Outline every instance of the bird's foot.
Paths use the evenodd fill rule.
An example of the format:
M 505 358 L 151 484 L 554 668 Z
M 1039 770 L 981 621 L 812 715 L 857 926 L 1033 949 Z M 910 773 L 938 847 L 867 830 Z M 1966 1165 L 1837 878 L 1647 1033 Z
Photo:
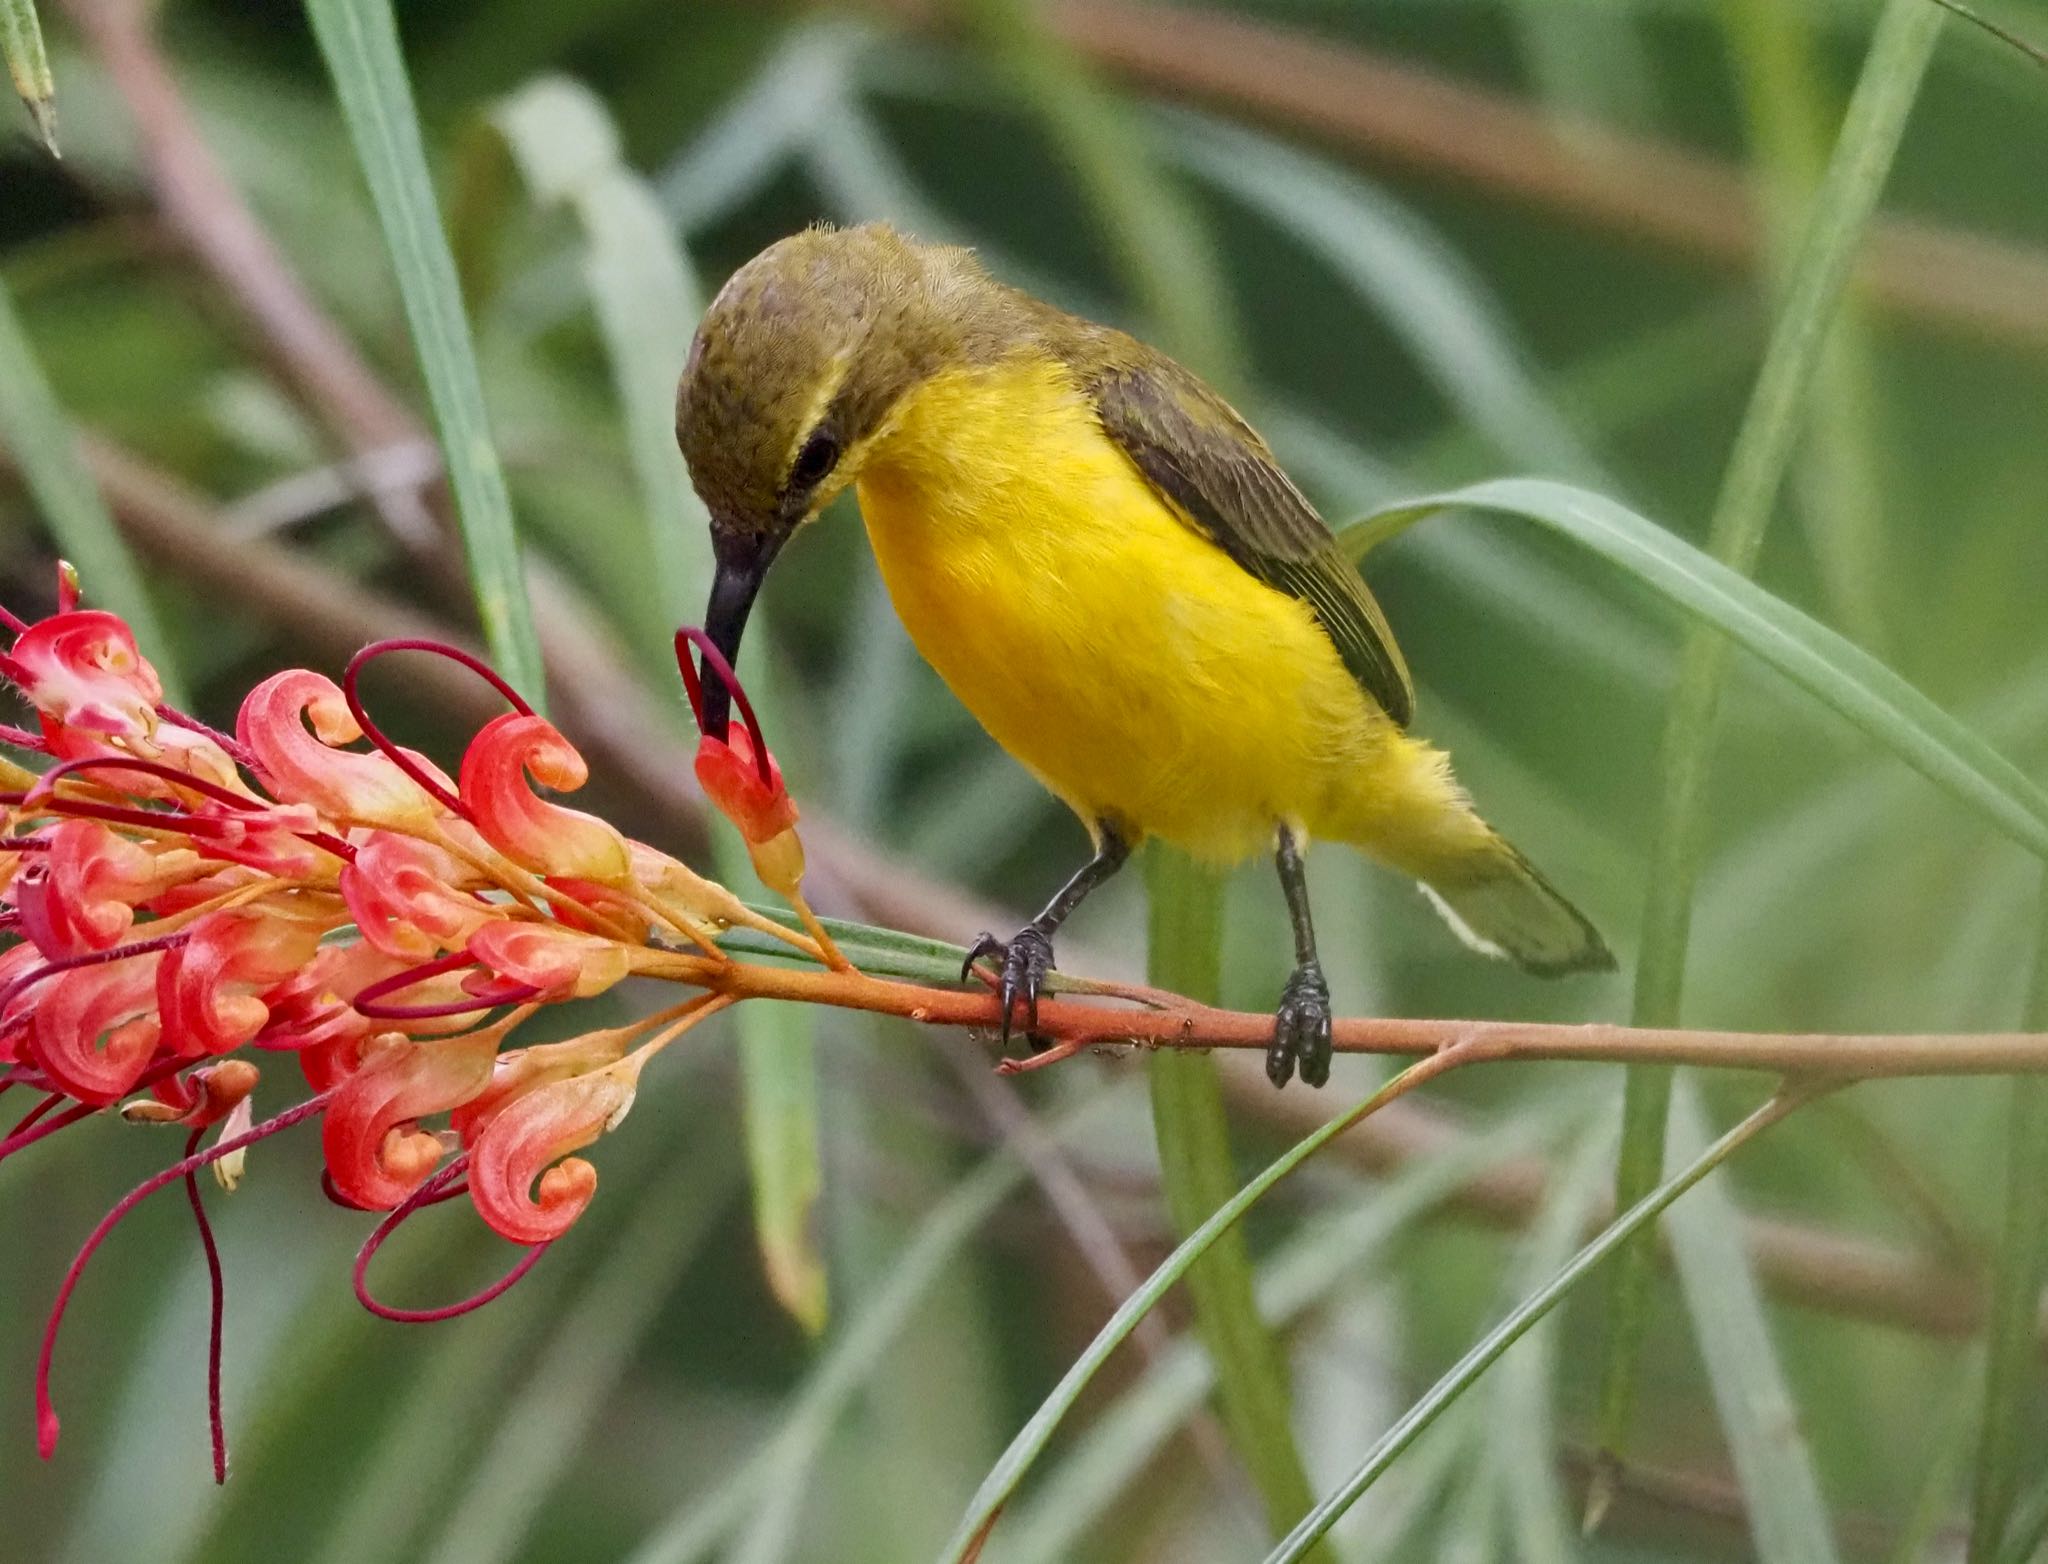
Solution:
M 1055 964 L 1051 935 L 1035 923 L 1026 925 L 1008 942 L 1001 941 L 984 932 L 971 949 L 961 971 L 964 980 L 980 960 L 991 957 L 999 962 L 996 989 L 1003 1016 L 1001 1035 L 1006 1048 L 1011 1038 L 1017 1005 L 1021 999 L 1025 1013 L 1025 1030 L 1027 1037 L 1036 1033 L 1039 995 Z
M 1267 1075 L 1276 1087 L 1284 1087 L 1298 1069 L 1304 1084 L 1321 1088 L 1328 1080 L 1332 1050 L 1332 1016 L 1328 986 L 1319 965 L 1311 960 L 1297 967 L 1283 990 L 1266 1059 Z

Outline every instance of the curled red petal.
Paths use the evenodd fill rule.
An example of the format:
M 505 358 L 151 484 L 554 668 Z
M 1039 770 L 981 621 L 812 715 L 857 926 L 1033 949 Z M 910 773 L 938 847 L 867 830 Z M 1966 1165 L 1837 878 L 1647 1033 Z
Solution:
M 381 1035 L 358 1069 L 339 1086 L 322 1122 L 323 1153 L 332 1183 L 347 1201 L 365 1209 L 391 1209 L 405 1199 L 433 1169 L 441 1156 L 437 1140 L 412 1127 L 419 1117 L 457 1107 L 487 1086 L 502 1029 L 493 1028 L 452 1038 L 416 1042 L 393 1032 Z
M 470 1195 L 484 1222 L 509 1240 L 530 1244 L 554 1240 L 577 1219 L 595 1194 L 597 1170 L 585 1160 L 568 1154 L 588 1146 L 626 1114 L 633 1100 L 639 1067 L 631 1057 L 605 1069 L 539 1086 L 507 1103 L 478 1135 L 470 1152 Z
M 616 941 L 549 922 L 518 922 L 500 919 L 483 925 L 470 935 L 466 947 L 469 956 L 501 978 L 530 987 L 552 998 L 586 998 L 608 989 L 630 973 L 631 953 Z
M 458 885 L 464 870 L 451 855 L 408 836 L 375 830 L 357 844 L 354 862 L 340 875 L 340 890 L 364 939 L 381 952 L 411 961 L 422 961 L 447 949 L 459 949 L 476 927 L 500 914 Z
M 40 712 L 67 726 L 105 734 L 145 739 L 156 726 L 155 708 L 164 693 L 156 672 L 140 654 L 129 626 L 115 614 L 100 610 L 74 610 L 47 617 L 23 630 L 0 664 Z
M 494 1063 L 490 1083 L 484 1090 L 450 1114 L 450 1126 L 470 1147 L 508 1105 L 541 1086 L 590 1073 L 620 1061 L 635 1029 L 624 1027 L 609 1029 L 558 1042 L 529 1046 L 500 1053 Z
M 46 956 L 56 959 L 111 948 L 126 936 L 134 922 L 135 906 L 157 891 L 156 859 L 152 852 L 92 820 L 74 819 L 59 822 L 41 833 L 49 848 L 38 861 L 16 875 L 7 896 L 22 912 L 24 931 Z
M 85 1104 L 106 1105 L 130 1091 L 154 1057 L 159 1035 L 155 1009 L 157 967 L 166 953 L 152 950 L 139 956 L 63 971 L 38 987 L 30 1014 L 27 1048 L 29 1056 L 59 1090 Z
M 706 735 L 700 739 L 694 771 L 704 792 L 750 843 L 769 841 L 794 826 L 799 816 L 771 754 L 766 756 L 767 781 L 762 780 L 762 769 L 745 728 L 730 727 L 726 741 Z
M 207 915 L 191 925 L 189 941 L 168 955 L 158 971 L 157 1000 L 166 1043 L 187 1055 L 224 1054 L 256 1037 L 270 1020 L 269 1007 L 260 996 L 263 991 L 289 978 L 313 959 L 332 920 L 296 903 L 265 902 Z
M 250 693 L 240 709 L 236 728 L 240 743 L 252 754 L 273 795 L 287 803 L 308 803 L 332 821 L 355 821 L 421 831 L 432 826 L 438 811 L 434 800 L 385 755 L 356 753 L 339 747 L 362 736 L 338 685 L 309 669 L 289 669 L 271 677 Z
M 630 862 L 624 838 L 612 826 L 592 815 L 558 805 L 535 794 L 531 782 L 556 791 L 572 791 L 584 785 L 589 771 L 580 753 L 547 720 L 537 715 L 512 713 L 494 719 L 479 731 L 466 749 L 461 766 L 460 787 L 463 802 L 484 837 L 508 857 L 529 870 L 617 884 L 629 876 Z

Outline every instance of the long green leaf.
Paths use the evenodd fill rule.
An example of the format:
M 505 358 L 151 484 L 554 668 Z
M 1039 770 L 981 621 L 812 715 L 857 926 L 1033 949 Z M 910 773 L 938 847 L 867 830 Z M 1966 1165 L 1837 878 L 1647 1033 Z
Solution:
M 1265 1564 L 1296 1564 L 1430 1425 L 1463 1396 L 1484 1372 L 1592 1272 L 1722 1162 L 1799 1105 L 1800 1097 L 1781 1092 L 1730 1130 L 1678 1174 L 1653 1189 L 1582 1248 L 1549 1282 L 1529 1296 L 1472 1348 L 1380 1438 L 1346 1480 L 1326 1498 L 1268 1556 Z
M 306 0 L 306 5 L 378 215 L 422 369 L 460 520 L 471 582 L 487 647 L 500 672 L 537 707 L 545 701 L 544 672 L 524 583 L 509 496 L 489 426 L 469 324 L 464 313 L 456 270 L 439 214 L 390 0 Z
M 0 0 L 0 56 L 4 58 L 12 84 L 28 109 L 45 147 L 54 157 L 59 152 L 56 134 L 55 87 L 35 6 L 35 0 Z
M 1441 1068 L 1431 1059 L 1411 1066 L 1367 1098 L 1304 1137 L 1243 1186 L 1176 1247 L 1113 1314 L 1012 1441 L 971 1500 L 966 1514 L 941 1557 L 947 1564 L 965 1564 L 974 1559 L 992 1527 L 1067 1415 L 1109 1358 L 1167 1293 L 1255 1203 L 1332 1141 L 1414 1083 Z
M 2048 793 L 1997 750 L 1869 654 L 1661 527 L 1612 500 L 1569 485 L 1538 479 L 1510 479 L 1487 482 L 1389 507 L 1340 530 L 1340 542 L 1352 559 L 1422 519 L 1451 510 L 1474 510 L 1533 522 L 1606 560 L 1713 633 L 1758 657 L 1938 786 L 1975 810 L 2037 856 L 2048 857 Z
M 1790 1391 L 1771 1338 L 1762 1295 L 1748 1258 L 1739 1209 L 1723 1184 L 1709 1184 L 1672 1213 L 1668 1223 L 1677 1272 L 1742 1491 L 1760 1564 L 1834 1564 L 1837 1554 L 1828 1513 Z M 1683 1161 L 1695 1157 L 1708 1140 L 1706 1116 L 1688 1077 L 1680 1080 L 1673 1097 L 1671 1155 Z
M 183 700 L 171 652 L 134 559 L 81 457 L 75 436 L 29 342 L 4 282 L 0 282 L 0 441 L 6 444 L 60 550 L 77 569 L 86 601 L 121 614 L 135 632 L 139 645 L 165 681 L 167 695 L 177 704 Z
M 1864 228 L 1875 209 L 1943 20 L 1924 0 L 1888 0 L 1785 286 L 1783 306 L 1733 450 L 1710 527 L 1709 552 L 1742 577 L 1752 573 L 1789 464 L 1809 414 L 1810 396 Z M 1631 1015 L 1638 1025 L 1669 1026 L 1679 1021 L 1695 885 L 1705 849 L 1705 794 L 1714 720 L 1726 669 L 1727 642 L 1702 630 L 1689 637 L 1666 723 L 1659 822 L 1649 872 Z M 1609 1294 L 1609 1341 L 1602 1372 L 1601 1445 L 1611 1460 L 1627 1438 L 1647 1325 L 1652 1254 L 1646 1238 L 1615 1271 Z M 1671 1080 L 1669 1071 L 1637 1068 L 1626 1073 L 1616 1205 L 1629 1205 L 1660 1176 Z M 1590 1504 L 1597 1511 L 1604 1487 L 1597 1483 Z
M 1987 1337 L 1983 1402 L 1972 1503 L 1968 1564 L 1992 1564 L 2006 1555 L 2014 1528 L 2013 1514 L 2023 1463 L 2035 1447 L 2024 1416 L 2039 1395 L 2039 1308 L 2044 1279 L 2048 1279 L 2048 1081 L 2017 1077 L 2009 1086 L 2006 1209 L 1995 1269 Z M 2033 979 L 2023 1024 L 2030 1027 L 2048 1026 L 2048 872 L 2044 872 Z
M 1326 1218 L 1308 1225 L 1259 1268 L 1257 1295 L 1262 1315 L 1276 1330 L 1289 1325 L 1330 1297 L 1389 1247 L 1396 1238 L 1487 1169 L 1540 1150 L 1586 1116 L 1582 1099 L 1572 1102 L 1521 1104 L 1510 1119 L 1459 1141 L 1444 1152 L 1406 1165 Z M 1197 1340 L 1183 1338 L 1102 1412 L 1040 1483 L 988 1556 L 1002 1564 L 1059 1564 L 1079 1553 L 1082 1537 L 1139 1476 L 1215 1388 L 1215 1368 Z

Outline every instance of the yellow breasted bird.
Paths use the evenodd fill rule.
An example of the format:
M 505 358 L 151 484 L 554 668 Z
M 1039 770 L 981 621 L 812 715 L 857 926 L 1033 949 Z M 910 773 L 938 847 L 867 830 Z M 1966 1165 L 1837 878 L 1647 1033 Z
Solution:
M 882 225 L 810 230 L 775 243 L 731 278 L 699 326 L 678 393 L 678 439 L 711 521 L 717 568 L 705 628 L 731 659 L 763 577 L 790 535 L 851 483 L 893 604 L 920 652 L 997 741 L 1078 814 L 1094 840 L 1094 856 L 1011 941 L 982 936 L 975 955 L 998 957 L 1005 1014 L 1033 1014 L 1059 924 L 1152 834 L 1209 861 L 1234 861 L 1273 847 L 1292 922 L 1298 964 L 1282 995 L 1267 1064 L 1274 1083 L 1328 1078 L 1331 1008 L 1314 941 L 1301 857 L 1312 836 L 1345 841 L 1415 879 L 1469 945 L 1545 975 L 1612 966 L 1595 929 L 1475 812 L 1440 751 L 1406 732 L 1414 706 L 1411 678 L 1378 605 L 1258 433 L 1196 375 L 1125 333 L 1075 318 L 990 278 L 967 250 L 919 244 Z M 724 732 L 724 691 L 710 682 L 706 731 Z

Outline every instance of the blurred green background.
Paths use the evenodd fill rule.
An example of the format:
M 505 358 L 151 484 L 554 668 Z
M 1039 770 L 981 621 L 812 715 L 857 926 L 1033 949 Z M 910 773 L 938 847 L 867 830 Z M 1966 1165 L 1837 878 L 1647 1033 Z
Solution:
M 632 834 L 704 855 L 665 637 L 679 613 L 648 563 L 649 494 L 675 493 L 656 531 L 705 557 L 655 406 L 680 367 L 695 307 L 736 264 L 802 223 L 877 218 L 978 246 L 999 275 L 1173 345 L 1223 381 L 1335 522 L 1401 495 L 1508 472 L 1577 480 L 1700 540 L 1804 213 L 1877 13 L 1861 0 L 994 0 L 933 6 L 445 0 L 398 13 L 517 518 L 556 633 L 555 710 L 597 773 L 587 796 Z M 76 1239 L 170 1148 L 146 1131 L 94 1124 L 9 1165 L 0 1196 L 1 1558 L 42 1561 L 912 1560 L 933 1556 L 1000 1449 L 1132 1283 L 1170 1246 L 1137 1062 L 1082 1059 L 1017 1088 L 986 1073 L 982 1042 L 832 1013 L 755 1018 L 757 1123 L 822 1126 L 818 1204 L 779 1242 L 786 1294 L 830 1311 L 815 1338 L 776 1300 L 757 1248 L 732 1025 L 706 1027 L 599 1152 L 603 1193 L 568 1242 L 489 1311 L 432 1329 L 375 1322 L 349 1298 L 345 1272 L 365 1223 L 321 1201 L 307 1137 L 265 1146 L 218 1217 L 230 1281 L 226 1386 L 233 1480 L 210 1487 L 202 1416 L 205 1273 L 175 1200 L 140 1213 L 90 1273 L 58 1359 L 66 1443 L 51 1466 L 34 1461 L 28 1400 L 40 1317 Z M 202 714 L 225 724 L 250 682 L 291 662 L 329 670 L 401 616 L 471 633 L 465 592 L 411 549 L 444 513 L 414 354 L 375 219 L 304 13 L 286 0 L 44 0 L 65 160 L 47 158 L 18 114 L 0 137 L 0 276 L 140 558 L 174 664 Z M 1811 1463 L 1843 1559 L 1963 1557 L 1987 1272 L 2003 1218 L 2004 1082 L 1868 1085 L 1805 1114 L 1703 1191 L 1763 1291 L 1772 1353 L 1762 1379 L 1736 1379 L 1711 1344 L 1728 1276 L 1661 1271 L 1629 1473 L 1601 1531 L 1579 1537 L 1603 1336 L 1590 1286 L 1421 1442 L 1337 1532 L 1343 1559 L 1778 1559 L 1735 1423 L 1769 1462 Z M 2048 758 L 2048 204 L 2041 199 L 2048 77 L 1979 32 L 1951 24 L 1917 104 L 1759 572 L 1766 586 L 1869 648 L 2038 776 Z M 2036 869 L 2021 852 L 1772 675 L 1738 659 L 1719 731 L 1686 1020 L 1761 1029 L 2006 1029 L 2018 1024 L 2035 936 Z M 1526 1067 L 1478 1072 L 1370 1124 L 1253 1214 L 1253 1255 L 1281 1276 L 1300 1445 L 1320 1491 L 1510 1302 L 1561 1261 L 1612 1179 L 1618 1072 Z M 1397 539 L 1368 568 L 1420 683 L 1421 719 L 1493 818 L 1632 954 L 1678 625 L 1608 567 L 1504 523 L 1449 517 Z M 963 940 L 1038 903 L 1079 856 L 1081 833 L 959 710 L 895 627 L 849 504 L 789 551 L 749 654 L 811 829 L 819 909 Z M 1096 1387 L 987 1552 L 1000 1562 L 1251 1560 L 1268 1543 L 1255 1499 L 1209 1414 L 1177 1302 Z M 1346 1012 L 1609 1020 L 1628 1013 L 1626 977 L 1543 986 L 1467 956 L 1402 883 L 1327 852 L 1312 867 L 1326 966 Z M 409 1303 L 470 1290 L 506 1252 L 452 1209 L 391 1247 L 384 1292 Z M 1289 957 L 1277 887 L 1257 865 L 1230 885 L 1225 997 L 1266 1009 Z M 1229 1060 L 1233 1131 L 1247 1170 L 1382 1073 L 1342 1058 L 1327 1098 L 1279 1095 Z M 23 613 L 47 608 L 53 543 L 0 452 L 0 591 Z M 1077 970 L 1136 972 L 1145 922 L 1135 877 L 1092 900 L 1062 953 Z M 459 691 L 387 676 L 394 732 L 449 761 L 478 716 Z M 279 273 L 206 175 L 213 159 L 268 233 L 304 300 L 262 296 Z M 1697 1077 L 1697 1118 L 1720 1125 L 1756 1101 L 1756 1081 Z M 809 1171 L 785 1148 L 770 1208 L 802 1216 Z M 2048 37 L 2048 9 L 1984 0 L 1988 15 Z

